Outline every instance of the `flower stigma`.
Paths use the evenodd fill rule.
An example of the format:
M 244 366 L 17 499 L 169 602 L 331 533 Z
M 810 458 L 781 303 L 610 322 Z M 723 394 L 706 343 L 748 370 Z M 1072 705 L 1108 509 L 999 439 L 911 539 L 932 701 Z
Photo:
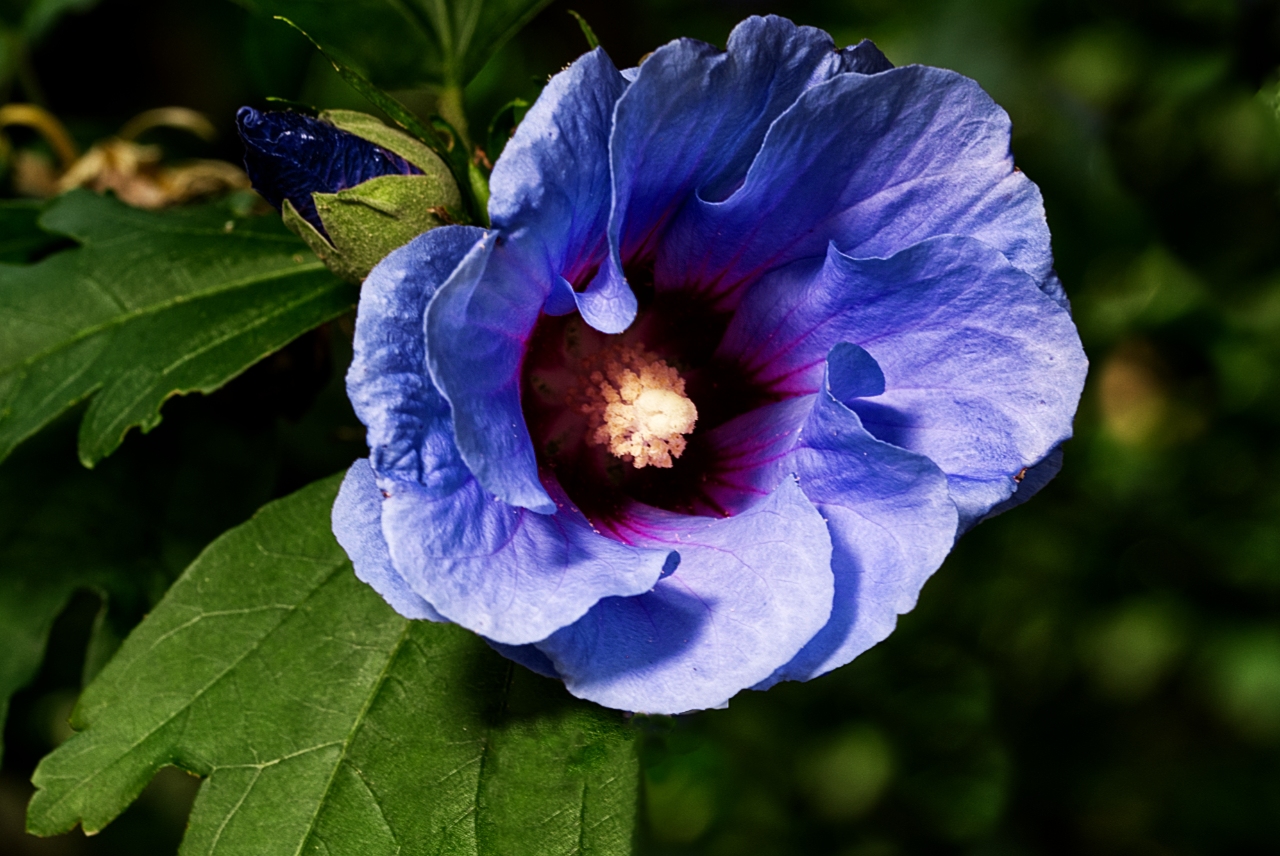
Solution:
M 649 466 L 668 468 L 673 467 L 673 458 L 679 458 L 688 445 L 684 435 L 693 431 L 697 418 L 697 408 L 685 394 L 685 383 L 677 371 L 660 358 L 639 346 L 622 346 L 605 363 L 602 370 L 591 371 L 584 391 L 587 401 L 579 408 L 588 419 L 587 443 L 591 445 L 607 447 L 610 453 L 639 469 Z

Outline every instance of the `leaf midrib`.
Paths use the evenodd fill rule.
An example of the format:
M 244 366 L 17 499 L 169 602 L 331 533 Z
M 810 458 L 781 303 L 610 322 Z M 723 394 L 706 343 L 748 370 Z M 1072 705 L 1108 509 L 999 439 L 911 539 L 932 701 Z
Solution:
M 396 641 L 364 701 L 361 708 L 353 719 L 351 727 L 343 740 L 333 767 L 317 802 L 315 810 L 299 840 L 293 856 L 300 856 L 315 830 L 319 817 L 325 806 L 339 771 L 346 760 L 352 741 L 360 730 L 369 711 L 381 693 L 392 668 L 410 635 L 411 625 L 409 619 L 401 619 L 403 625 Z M 213 853 L 212 847 L 209 852 Z

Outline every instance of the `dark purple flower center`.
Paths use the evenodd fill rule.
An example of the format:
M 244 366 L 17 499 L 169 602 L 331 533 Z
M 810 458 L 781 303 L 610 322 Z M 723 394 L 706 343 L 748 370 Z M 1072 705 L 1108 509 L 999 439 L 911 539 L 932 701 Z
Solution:
M 619 521 L 628 502 L 636 501 L 679 513 L 728 515 L 711 490 L 726 465 L 721 454 L 706 438 L 715 428 L 762 405 L 786 398 L 753 383 L 735 364 L 716 358 L 716 351 L 733 315 L 689 289 L 656 289 L 650 265 L 629 265 L 625 271 L 640 304 L 636 320 L 623 334 L 607 335 L 590 328 L 577 314 L 540 317 L 530 341 L 523 370 L 523 408 L 541 469 L 553 475 L 580 509 L 600 526 Z M 607 426 L 601 427 L 600 385 L 618 386 L 616 370 L 631 368 L 638 374 L 642 365 L 652 365 L 659 385 L 666 372 L 678 377 L 678 392 L 696 407 L 696 426 L 673 444 L 680 450 L 656 465 L 640 465 L 621 443 L 610 446 Z

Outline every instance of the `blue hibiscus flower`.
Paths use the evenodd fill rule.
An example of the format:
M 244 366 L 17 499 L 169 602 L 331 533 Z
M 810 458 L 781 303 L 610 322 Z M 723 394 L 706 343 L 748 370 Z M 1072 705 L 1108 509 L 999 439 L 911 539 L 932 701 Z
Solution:
M 893 68 L 869 41 L 840 51 L 823 32 L 776 18 L 751 18 L 736 28 L 725 51 L 685 39 L 658 49 L 637 69 L 618 71 L 601 49 L 587 54 L 551 80 L 492 170 L 491 228 L 436 228 L 388 256 L 363 284 L 348 388 L 372 452 L 349 470 L 333 512 L 334 530 L 360 576 L 404 616 L 461 623 L 531 669 L 561 678 L 573 694 L 628 711 L 679 712 L 721 705 L 742 689 L 823 675 L 886 637 L 966 528 L 1030 495 L 1056 472 L 1083 384 L 1086 361 L 1052 262 L 1041 194 L 1010 160 L 1008 117 L 971 79 L 932 67 Z

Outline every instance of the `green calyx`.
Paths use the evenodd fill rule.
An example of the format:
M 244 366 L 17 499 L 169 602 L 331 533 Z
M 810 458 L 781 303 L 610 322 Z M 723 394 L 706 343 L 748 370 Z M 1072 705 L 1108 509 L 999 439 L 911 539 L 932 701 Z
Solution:
M 460 221 L 461 194 L 446 164 L 424 144 L 366 114 L 347 110 L 333 110 L 320 113 L 320 118 L 400 156 L 422 171 L 422 175 L 384 175 L 334 193 L 314 192 L 312 198 L 329 239 L 302 217 L 287 199 L 283 206 L 284 223 L 302 238 L 329 268 L 349 282 L 359 283 L 387 254 L 429 229 Z

